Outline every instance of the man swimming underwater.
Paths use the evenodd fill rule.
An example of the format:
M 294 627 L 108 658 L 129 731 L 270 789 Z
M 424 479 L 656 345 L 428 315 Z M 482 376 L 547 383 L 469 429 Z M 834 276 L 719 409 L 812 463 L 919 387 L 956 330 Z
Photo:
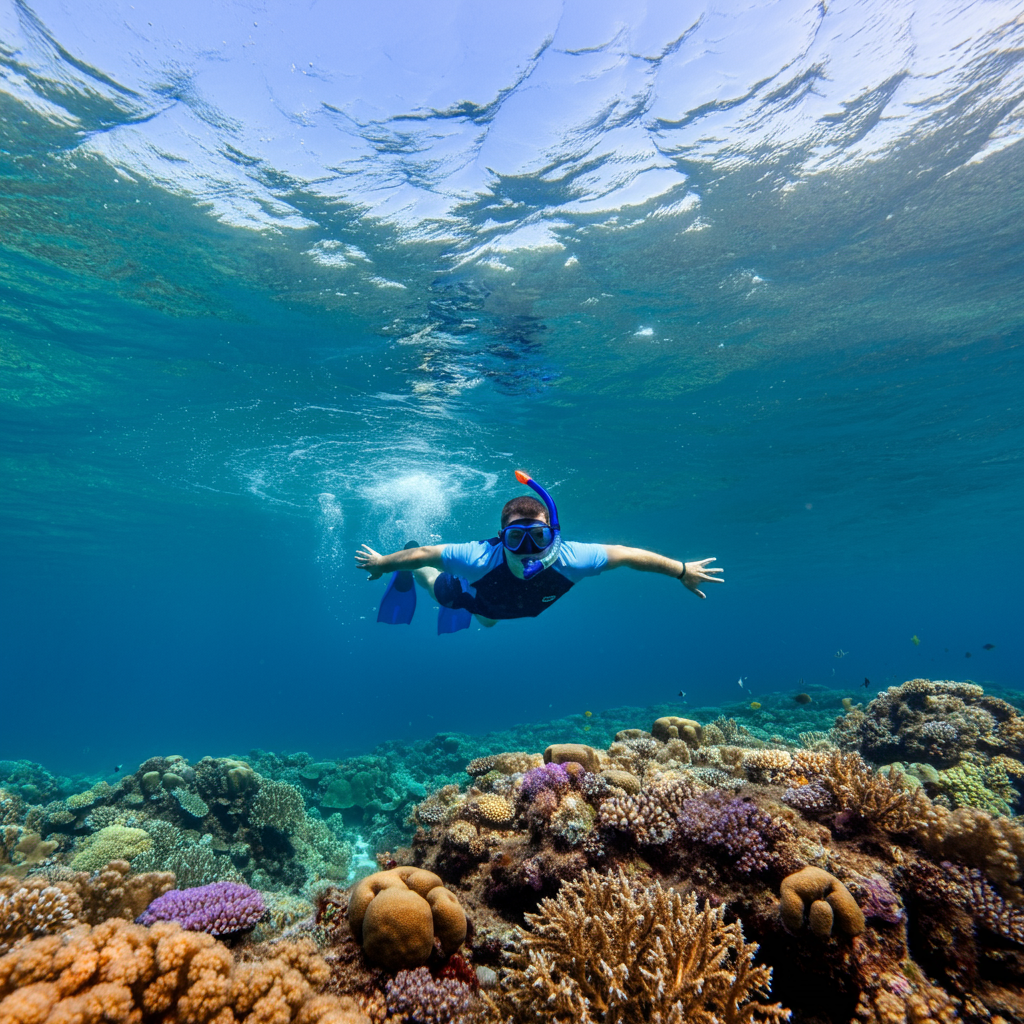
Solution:
M 707 596 L 698 588 L 704 582 L 724 582 L 721 568 L 706 568 L 714 557 L 685 563 L 646 550 L 618 545 L 587 544 L 561 540 L 557 508 L 546 490 L 519 469 L 515 478 L 535 491 L 544 501 L 528 496 L 515 497 L 504 505 L 498 537 L 461 544 L 421 546 L 412 541 L 402 550 L 384 556 L 364 544 L 356 557 L 357 566 L 369 570 L 368 580 L 376 580 L 389 570 L 393 573 L 380 606 L 377 621 L 395 624 L 411 622 L 416 602 L 414 579 L 439 605 L 438 634 L 469 628 L 473 614 L 484 626 L 493 627 L 499 620 L 537 616 L 571 589 L 580 579 L 623 566 L 674 577 L 702 600 Z

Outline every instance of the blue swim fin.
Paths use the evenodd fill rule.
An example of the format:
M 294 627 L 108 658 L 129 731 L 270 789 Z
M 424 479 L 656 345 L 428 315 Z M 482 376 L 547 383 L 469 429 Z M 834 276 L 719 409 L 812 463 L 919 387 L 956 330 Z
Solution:
M 441 606 L 438 610 L 437 631 L 438 635 L 456 632 L 470 627 L 472 620 L 472 615 L 468 610 L 459 608 L 453 609 Z
M 415 584 L 411 571 L 397 571 L 392 574 L 379 607 L 377 621 L 389 624 L 411 624 L 416 606 Z M 417 542 L 411 541 L 405 545 L 405 549 L 420 547 Z

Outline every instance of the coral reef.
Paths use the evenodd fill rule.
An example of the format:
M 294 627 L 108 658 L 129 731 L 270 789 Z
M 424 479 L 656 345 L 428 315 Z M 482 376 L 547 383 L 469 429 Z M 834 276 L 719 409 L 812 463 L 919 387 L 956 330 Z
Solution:
M 0 1023 L 130 1021 L 371 1021 L 375 1024 L 517 1024 L 522 1021 L 769 1021 L 792 1015 L 795 1024 L 1024 1021 L 1024 824 L 1017 817 L 1024 721 L 1016 710 L 972 684 L 913 680 L 862 706 L 822 688 L 809 688 L 810 704 L 772 695 L 680 719 L 677 706 L 660 706 L 645 717 L 601 712 L 539 727 L 517 726 L 486 742 L 449 734 L 336 761 L 258 751 L 221 758 L 153 757 L 117 781 L 62 780 L 21 762 L 7 771 L 18 787 L 0 791 Z M 170 890 L 243 891 L 254 893 L 246 913 L 220 913 L 179 891 L 147 907 Z M 186 921 L 223 934 L 223 939 L 154 919 L 164 906 L 181 903 Z

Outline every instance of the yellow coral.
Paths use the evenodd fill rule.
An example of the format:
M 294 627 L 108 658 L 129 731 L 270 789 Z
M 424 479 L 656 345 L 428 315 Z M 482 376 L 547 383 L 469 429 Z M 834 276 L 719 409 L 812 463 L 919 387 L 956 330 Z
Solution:
M 115 860 L 131 860 L 138 855 L 152 848 L 152 842 L 145 830 L 117 825 L 111 825 L 104 828 L 80 841 L 71 865 L 74 870 L 91 871 L 96 870 Z
M 475 802 L 475 806 L 480 816 L 484 821 L 493 826 L 503 826 L 508 824 L 513 820 L 515 812 L 514 806 L 510 800 L 497 794 L 486 793 L 478 797 Z
M 976 807 L 997 815 L 1007 815 L 1011 813 L 1011 808 L 1006 800 L 986 784 L 993 780 L 1000 787 L 1007 787 L 1012 791 L 1008 777 L 999 767 L 984 766 L 965 759 L 955 766 L 938 772 L 938 787 L 949 799 L 955 807 L 965 806 Z

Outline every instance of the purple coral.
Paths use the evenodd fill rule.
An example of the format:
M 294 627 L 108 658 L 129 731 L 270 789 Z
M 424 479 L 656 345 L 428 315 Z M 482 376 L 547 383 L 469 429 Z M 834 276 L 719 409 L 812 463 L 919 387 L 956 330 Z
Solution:
M 865 917 L 878 919 L 890 924 L 901 924 L 907 917 L 901 905 L 898 897 L 885 879 L 879 876 L 872 876 L 862 880 L 860 887 L 863 891 L 862 907 Z
M 403 970 L 398 972 L 395 978 L 387 983 L 385 990 L 388 1011 L 392 1014 L 406 1014 L 409 1020 L 422 1024 L 451 1024 L 460 1020 L 472 1008 L 473 994 L 469 986 L 452 978 L 435 979 L 425 966 L 412 970 Z
M 819 783 L 816 782 L 795 787 L 790 787 L 785 790 L 782 798 L 785 803 L 793 807 L 808 813 L 819 813 L 832 809 L 834 802 L 831 794 Z
M 713 790 L 700 796 L 685 800 L 677 819 L 681 836 L 724 851 L 735 859 L 732 867 L 744 874 L 768 870 L 775 860 L 767 844 L 781 835 L 784 827 L 753 803 L 740 798 L 730 798 L 723 790 Z
M 524 776 L 521 786 L 521 792 L 524 797 L 531 800 L 544 790 L 551 790 L 557 793 L 565 793 L 570 787 L 570 776 L 562 764 L 548 763 L 529 770 Z
M 147 925 L 160 921 L 176 921 L 186 930 L 202 931 L 215 936 L 230 934 L 252 928 L 267 911 L 261 893 L 244 884 L 229 882 L 216 882 L 207 885 L 183 890 L 171 890 L 154 900 L 137 919 L 137 923 Z

